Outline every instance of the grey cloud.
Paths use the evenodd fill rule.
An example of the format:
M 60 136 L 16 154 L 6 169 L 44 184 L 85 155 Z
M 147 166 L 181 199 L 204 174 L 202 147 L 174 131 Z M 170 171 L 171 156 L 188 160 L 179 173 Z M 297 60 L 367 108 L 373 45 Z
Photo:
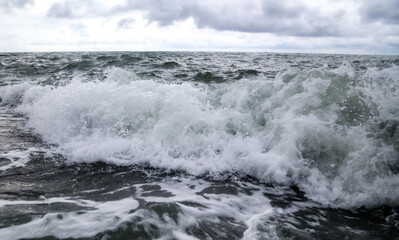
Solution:
M 93 16 L 100 16 L 103 14 L 98 7 L 102 5 L 100 3 L 93 0 L 87 0 L 83 1 L 75 0 L 64 0 L 66 1 L 56 2 L 50 7 L 47 12 L 47 16 L 53 18 L 83 18 Z
M 299 2 L 294 2 L 274 1 L 263 1 L 263 11 L 265 15 L 266 16 L 270 18 L 296 18 L 306 11 L 308 10 L 305 5 L 304 5 Z
M 47 13 L 48 18 L 49 17 L 60 18 L 68 18 L 73 16 L 72 12 L 72 8 L 68 5 L 59 3 L 54 3 L 50 8 Z
M 27 6 L 28 5 L 34 5 L 34 0 L 3 0 L 1 1 L 0 2 L 0 8 L 7 10 L 9 10 L 15 8 L 23 8 Z
M 145 1 L 135 0 L 127 0 L 124 4 L 117 6 L 111 10 L 111 13 L 115 13 L 124 12 L 135 10 L 141 10 L 146 12 L 146 17 L 151 21 L 157 22 L 162 26 L 172 25 L 174 21 L 182 20 L 189 17 L 193 7 L 198 4 L 194 2 L 196 1 L 190 0 L 185 1 L 177 0 L 164 1 L 160 0 L 149 0 Z
M 367 0 L 369 1 L 364 1 L 363 5 L 360 9 L 360 13 L 363 21 L 368 22 L 380 22 L 390 24 L 399 24 L 399 0 L 387 0 L 373 1 Z
M 300 1 L 281 1 L 267 0 L 253 1 L 249 3 L 232 1 L 198 1 L 188 0 L 184 1 L 178 0 L 167 1 L 153 0 L 142 1 L 136 0 L 127 0 L 125 4 L 115 8 L 111 11 L 118 12 L 132 10 L 141 10 L 145 12 L 149 21 L 156 22 L 163 26 L 172 25 L 175 21 L 184 20 L 190 17 L 194 19 L 195 24 L 200 28 L 212 28 L 218 30 L 222 30 L 246 32 L 266 32 L 284 35 L 307 36 L 326 36 L 341 35 L 340 30 L 336 23 L 338 18 L 342 17 L 343 11 L 339 14 L 335 14 L 331 16 L 324 16 L 319 13 L 319 9 L 310 8 Z
M 123 18 L 119 20 L 117 24 L 118 29 L 126 29 L 131 28 L 132 23 L 136 22 L 135 21 L 135 19 L 131 18 Z
M 272 33 L 281 35 L 296 36 L 338 36 L 342 34 L 338 21 L 346 13 L 343 11 L 326 16 L 318 8 L 311 8 L 301 1 L 289 0 L 284 1 L 268 0 L 236 1 L 220 0 L 216 1 L 206 0 L 199 1 L 193 0 L 171 0 L 167 1 L 157 0 L 126 0 L 125 3 L 110 9 L 103 9 L 99 1 L 91 0 L 83 1 L 71 0 L 67 0 L 61 3 L 56 3 L 51 6 L 47 14 L 49 17 L 60 18 L 80 18 L 92 16 L 112 16 L 133 11 L 143 11 L 147 19 L 151 22 L 155 22 L 162 26 L 167 26 L 172 24 L 177 21 L 192 18 L 197 27 L 202 28 L 210 28 L 218 30 L 228 31 Z M 120 27 L 124 25 L 123 21 L 117 24 Z

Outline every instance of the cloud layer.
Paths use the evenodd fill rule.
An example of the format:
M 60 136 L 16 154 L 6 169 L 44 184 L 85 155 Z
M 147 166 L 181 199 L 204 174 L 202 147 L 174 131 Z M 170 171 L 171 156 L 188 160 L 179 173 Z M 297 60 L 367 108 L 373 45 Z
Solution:
M 15 8 L 23 8 L 28 5 L 32 5 L 34 4 L 34 0 L 3 0 L 1 1 L 0 2 L 0 8 L 5 10 L 9 10 Z
M 368 22 L 372 22 L 377 21 L 386 24 L 399 24 L 399 0 L 383 0 L 377 1 L 365 0 L 362 7 L 361 6 L 360 12 L 364 21 Z
M 244 32 L 263 33 L 273 33 L 285 35 L 300 36 L 327 36 L 340 34 L 339 27 L 335 24 L 344 13 L 340 12 L 322 15 L 320 9 L 309 7 L 304 2 L 291 0 L 285 1 L 264 0 L 262 1 L 229 1 L 225 0 L 217 1 L 185 1 L 181 0 L 167 1 L 152 0 L 146 1 L 128 0 L 126 4 L 113 10 L 127 11 L 128 9 L 145 11 L 148 20 L 157 22 L 162 26 L 170 25 L 177 21 L 193 18 L 197 27 L 202 28 L 206 27 L 218 30 L 224 30 Z
M 110 9 L 104 9 L 98 2 L 92 1 L 84 1 L 68 0 L 61 3 L 54 3 L 47 12 L 47 16 L 55 18 L 80 18 L 96 16 L 112 16 L 132 11 L 143 11 L 147 19 L 151 22 L 156 22 L 161 26 L 168 26 L 173 24 L 177 21 L 181 21 L 192 18 L 198 28 L 211 28 L 217 30 L 221 30 L 257 33 L 272 33 L 284 35 L 299 36 L 337 36 L 343 33 L 339 26 L 340 20 L 346 13 L 342 10 L 327 12 L 318 7 L 312 7 L 303 2 L 291 0 L 283 1 L 268 0 L 236 1 L 221 0 L 217 1 L 204 0 L 200 1 L 188 0 L 172 0 L 168 1 L 152 0 L 143 1 L 139 0 L 129 0 Z
M 399 53 L 399 0 L 286 0 L 282 1 L 274 0 L 147 0 L 48 0 L 44 1 L 24 0 L 0 1 L 0 24 L 3 30 L 0 34 L 0 48 L 33 49 L 54 49 L 83 50 L 87 49 L 116 50 L 174 49 L 197 50 L 217 49 L 256 50 L 285 49 L 294 51 L 298 50 L 344 52 L 349 49 L 356 52 L 372 52 Z

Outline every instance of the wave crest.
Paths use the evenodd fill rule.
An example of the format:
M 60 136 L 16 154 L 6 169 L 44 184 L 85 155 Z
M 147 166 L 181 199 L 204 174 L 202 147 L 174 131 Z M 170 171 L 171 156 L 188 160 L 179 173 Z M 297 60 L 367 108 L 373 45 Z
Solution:
M 383 204 L 397 205 L 399 201 L 399 192 L 391 192 L 399 187 L 398 168 L 398 108 L 394 103 L 397 99 L 397 83 L 389 80 L 398 72 L 396 68 L 381 70 L 371 69 L 361 76 L 351 71 L 347 64 L 335 70 L 318 69 L 307 72 L 296 72 L 288 71 L 278 74 L 274 80 L 260 75 L 251 79 L 245 78 L 236 81 L 209 85 L 197 82 L 172 83 L 150 80 L 121 81 L 121 74 L 110 74 L 106 81 L 83 82 L 76 80 L 64 86 L 50 87 L 19 85 L 2 88 L 0 94 L 5 103 L 19 105 L 16 110 L 29 116 L 28 126 L 50 143 L 57 144 L 63 153 L 72 161 L 94 162 L 99 160 L 124 165 L 147 163 L 157 167 L 183 170 L 191 174 L 218 174 L 224 172 L 239 172 L 251 175 L 263 181 L 285 184 L 295 183 L 312 199 L 344 207 Z

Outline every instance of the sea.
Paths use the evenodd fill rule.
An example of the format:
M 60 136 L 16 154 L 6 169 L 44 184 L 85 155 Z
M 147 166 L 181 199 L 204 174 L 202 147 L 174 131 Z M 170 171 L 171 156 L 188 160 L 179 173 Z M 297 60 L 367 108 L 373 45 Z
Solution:
M 212 52 L 52 52 L 46 53 L 0 53 L 0 240 L 29 239 L 55 240 L 60 239 L 161 239 L 166 240 L 231 239 L 399 239 L 399 56 Z

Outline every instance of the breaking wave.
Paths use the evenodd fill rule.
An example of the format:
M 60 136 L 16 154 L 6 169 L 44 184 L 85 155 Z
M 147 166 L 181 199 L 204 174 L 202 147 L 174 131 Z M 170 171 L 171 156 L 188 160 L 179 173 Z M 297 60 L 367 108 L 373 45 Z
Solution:
M 329 205 L 343 207 L 375 206 L 382 204 L 398 206 L 399 200 L 399 178 L 399 109 L 398 82 L 399 67 L 380 69 L 372 66 L 360 75 L 347 63 L 334 70 L 323 67 L 307 71 L 289 70 L 280 73 L 274 78 L 259 74 L 228 82 L 214 83 L 214 76 L 207 73 L 196 75 L 204 81 L 173 82 L 158 80 L 142 80 L 129 71 L 114 68 L 103 81 L 83 81 L 76 77 L 70 83 L 58 86 L 42 86 L 25 83 L 0 88 L 0 95 L 4 103 L 15 106 L 17 111 L 28 116 L 27 126 L 49 143 L 57 145 L 57 149 L 71 161 L 80 162 L 102 161 L 118 165 L 147 164 L 157 167 L 182 170 L 193 175 L 207 174 L 216 177 L 223 173 L 250 175 L 264 182 L 287 185 L 294 184 L 300 187 L 310 199 Z

